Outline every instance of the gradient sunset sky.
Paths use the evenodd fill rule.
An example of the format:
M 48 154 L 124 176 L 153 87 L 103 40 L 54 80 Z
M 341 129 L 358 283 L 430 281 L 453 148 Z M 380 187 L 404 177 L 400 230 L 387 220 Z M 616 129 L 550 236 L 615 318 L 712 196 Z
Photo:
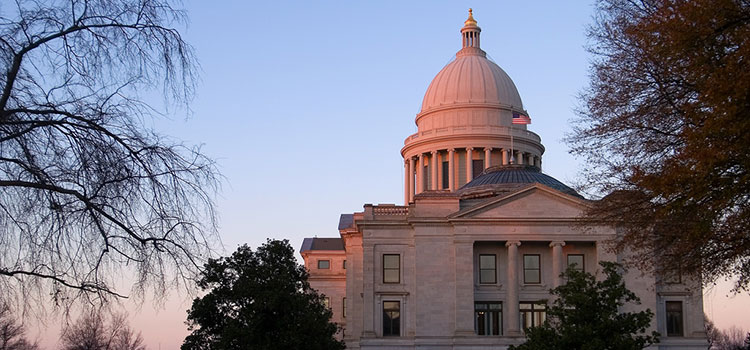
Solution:
M 256 247 L 269 238 L 288 239 L 297 250 L 305 237 L 336 237 L 339 214 L 361 211 L 364 203 L 403 203 L 403 161 L 399 153 L 405 138 L 416 131 L 415 118 L 429 82 L 461 47 L 460 31 L 470 6 L 482 31 L 481 47 L 514 81 L 533 123 L 528 128 L 541 136 L 544 146 L 543 171 L 567 184 L 575 185 L 578 172 L 586 165 L 570 156 L 563 139 L 578 103 L 576 94 L 587 85 L 590 55 L 585 51 L 585 27 L 592 22 L 593 7 L 591 1 L 278 1 L 191 1 L 184 2 L 191 22 L 183 34 L 196 49 L 202 72 L 191 118 L 180 115 L 155 123 L 163 132 L 193 144 L 203 144 L 205 153 L 216 159 L 226 180 L 218 204 L 224 254 L 232 253 L 240 243 Z M 134 329 L 141 331 L 150 349 L 178 349 L 187 333 L 185 322 L 190 297 L 175 292 L 161 308 L 148 301 L 140 307 L 125 301 Z M 727 298 L 727 282 L 705 292 L 705 311 L 721 329 L 734 325 L 750 330 L 750 319 L 742 312 L 750 309 L 750 295 Z M 60 323 L 50 322 L 39 336 L 45 349 L 55 348 Z

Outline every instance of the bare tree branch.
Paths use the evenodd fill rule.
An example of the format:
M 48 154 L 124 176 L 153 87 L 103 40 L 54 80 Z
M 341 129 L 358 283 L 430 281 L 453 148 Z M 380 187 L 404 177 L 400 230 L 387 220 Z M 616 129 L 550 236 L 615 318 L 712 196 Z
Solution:
M 164 114 L 141 98 L 144 92 L 155 89 L 163 95 L 165 106 L 185 106 L 192 99 L 197 64 L 192 48 L 173 26 L 184 22 L 184 13 L 172 7 L 170 0 L 17 0 L 14 7 L 4 7 L 0 17 L 0 299 L 49 301 L 66 308 L 79 302 L 87 304 L 141 294 L 150 289 L 162 296 L 171 286 L 189 284 L 207 259 L 217 238 L 213 198 L 220 180 L 214 161 L 202 154 L 200 147 L 184 145 L 154 131 L 147 122 Z M 130 291 L 120 291 L 115 287 L 123 276 L 135 279 Z

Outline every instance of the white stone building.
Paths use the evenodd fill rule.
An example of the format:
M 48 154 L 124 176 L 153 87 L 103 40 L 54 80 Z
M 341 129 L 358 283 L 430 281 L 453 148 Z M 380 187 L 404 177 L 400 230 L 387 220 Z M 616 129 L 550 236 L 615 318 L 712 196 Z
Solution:
M 428 88 L 416 121 L 418 132 L 406 138 L 402 153 L 405 169 L 405 206 L 365 204 L 363 212 L 342 215 L 339 224 L 340 238 L 306 238 L 301 250 L 312 286 L 327 296 L 335 321 L 344 327 L 343 337 L 349 349 L 501 349 L 523 342 L 523 328 L 543 322 L 548 290 L 564 282 L 559 276 L 570 263 L 598 275 L 598 261 L 617 261 L 623 258 L 607 251 L 605 243 L 616 235 L 614 227 L 580 227 L 576 222 L 590 202 L 569 187 L 541 172 L 543 149 L 539 135 L 529 131 L 523 121 L 527 114 L 512 79 L 480 49 L 480 29 L 471 14 L 461 30 L 463 46 L 454 59 L 439 72 Z M 676 273 L 667 278 L 631 271 L 625 275 L 627 287 L 638 294 L 643 305 L 626 307 L 637 311 L 648 308 L 656 313 L 651 327 L 662 335 L 654 349 L 706 349 L 700 284 Z

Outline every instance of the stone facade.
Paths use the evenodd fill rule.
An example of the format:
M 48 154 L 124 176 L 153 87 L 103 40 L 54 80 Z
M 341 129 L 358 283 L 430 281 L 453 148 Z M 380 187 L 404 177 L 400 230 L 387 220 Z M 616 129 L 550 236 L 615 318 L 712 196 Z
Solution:
M 617 235 L 614 227 L 582 226 L 577 221 L 591 203 L 560 182 L 541 173 L 542 139 L 514 119 L 528 115 L 511 80 L 497 65 L 487 59 L 479 46 L 479 28 L 471 15 L 461 30 L 463 45 L 456 58 L 431 83 L 417 119 L 419 132 L 406 139 L 402 153 L 405 166 L 405 206 L 365 204 L 363 212 L 341 215 L 339 234 L 340 245 L 331 250 L 331 245 L 313 243 L 323 238 L 306 239 L 301 251 L 313 286 L 330 298 L 335 321 L 346 329 L 341 335 L 350 349 L 501 349 L 523 342 L 523 327 L 544 321 L 544 301 L 550 298 L 549 289 L 564 283 L 559 274 L 571 263 L 600 277 L 598 261 L 621 261 L 623 257 L 611 254 L 605 244 Z M 651 309 L 656 315 L 651 327 L 662 334 L 661 342 L 652 349 L 705 349 L 701 286 L 696 280 L 672 272 L 667 278 L 630 270 L 625 277 L 627 287 L 639 295 L 642 305 L 626 305 L 625 310 Z M 330 260 L 329 268 L 318 268 L 319 260 Z

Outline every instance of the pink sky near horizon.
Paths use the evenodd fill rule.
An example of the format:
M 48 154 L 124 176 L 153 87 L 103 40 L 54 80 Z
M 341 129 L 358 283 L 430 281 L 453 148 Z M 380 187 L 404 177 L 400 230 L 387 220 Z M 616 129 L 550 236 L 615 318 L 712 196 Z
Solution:
M 163 132 L 194 144 L 203 144 L 205 153 L 216 159 L 227 180 L 217 202 L 225 255 L 243 243 L 257 248 L 267 237 L 288 239 L 297 250 L 305 237 L 336 237 L 339 214 L 360 211 L 364 203 L 401 203 L 403 199 L 403 164 L 399 152 L 405 138 L 416 131 L 414 120 L 429 82 L 461 47 L 459 32 L 470 6 L 482 31 L 482 48 L 514 81 L 533 123 L 528 128 L 541 136 L 545 148 L 543 171 L 567 184 L 575 185 L 578 172 L 586 165 L 571 156 L 561 139 L 570 131 L 569 121 L 575 117 L 576 95 L 587 85 L 589 55 L 584 49 L 586 28 L 594 10 L 589 2 L 531 1 L 527 2 L 463 1 L 366 2 L 291 2 L 273 3 L 244 1 L 208 2 L 193 0 L 185 3 L 191 25 L 182 34 L 195 47 L 203 72 L 190 120 L 177 116 L 156 123 Z M 149 349 L 178 349 L 187 333 L 185 321 L 191 298 L 174 294 L 159 310 L 149 301 L 140 306 L 125 302 L 133 328 L 142 332 Z M 704 296 L 705 313 L 721 328 L 738 327 L 750 330 L 750 292 L 728 298 L 728 283 L 721 282 Z M 56 349 L 60 321 L 49 321 L 47 328 L 31 328 L 31 334 L 39 338 L 44 349 Z

